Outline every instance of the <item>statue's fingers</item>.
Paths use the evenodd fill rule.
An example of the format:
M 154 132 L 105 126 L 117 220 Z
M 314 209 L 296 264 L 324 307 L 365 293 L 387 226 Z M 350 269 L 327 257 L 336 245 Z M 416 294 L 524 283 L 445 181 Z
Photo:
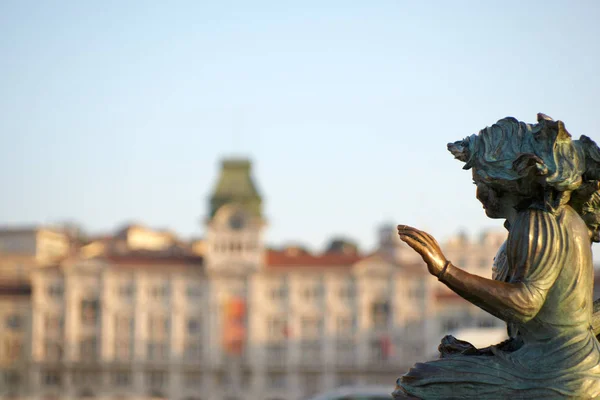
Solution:
M 407 232 L 416 231 L 417 229 L 413 227 L 406 225 L 397 225 L 398 233 L 402 233 Z
M 400 237 L 401 240 L 414 250 L 418 252 L 419 252 L 422 245 L 413 239 L 408 236 L 402 235 Z
M 422 242 L 424 243 L 423 239 L 418 233 L 418 231 L 408 230 L 404 230 L 406 231 L 399 232 L 399 236 L 404 236 L 412 238 L 417 241 Z
M 398 228 L 398 234 L 401 235 L 410 235 L 414 237 L 420 236 L 423 232 L 419 230 L 413 227 L 412 227 L 405 225 L 399 225 Z
M 420 242 L 423 246 L 430 247 L 431 247 L 431 245 L 430 241 L 427 237 L 427 236 L 422 234 L 425 233 L 420 231 L 416 230 L 418 231 L 412 231 L 404 233 L 403 234 L 411 237 Z
M 435 239 L 433 237 L 433 236 L 426 232 L 419 230 L 414 230 L 414 233 L 419 236 L 422 240 L 429 241 L 435 241 Z
M 421 253 L 427 248 L 427 244 L 423 243 L 422 241 L 410 234 L 401 234 L 400 237 L 404 242 L 416 251 L 420 253 Z
M 410 226 L 404 225 L 399 225 L 398 228 L 398 233 L 401 234 L 410 234 L 414 236 L 414 237 L 418 237 L 421 241 L 433 244 L 437 243 L 435 239 L 432 236 L 425 232 Z
M 439 247 L 437 240 L 431 235 L 427 233 L 422 231 L 417 231 L 419 232 L 415 232 L 415 235 L 423 242 L 428 244 L 428 246 L 433 247 Z
M 420 232 L 420 230 L 414 227 L 407 225 L 398 225 L 397 227 L 399 231 L 411 231 Z

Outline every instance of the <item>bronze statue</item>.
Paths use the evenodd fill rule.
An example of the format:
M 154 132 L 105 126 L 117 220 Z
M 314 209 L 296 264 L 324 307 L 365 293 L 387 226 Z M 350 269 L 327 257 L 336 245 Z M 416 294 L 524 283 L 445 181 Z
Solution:
M 573 141 L 563 123 L 538 113 L 538 124 L 527 124 L 512 118 L 506 118 L 470 137 L 448 145 L 449 151 L 472 171 L 478 197 L 488 217 L 504 219 L 509 234 L 494 261 L 492 280 L 467 273 L 447 260 L 435 239 L 429 234 L 403 224 L 398 227 L 399 237 L 422 256 L 430 273 L 466 300 L 506 322 L 509 340 L 481 350 L 450 336 L 445 337 L 439 347 L 441 359 L 416 365 L 397 381 L 394 398 L 447 399 L 564 399 L 592 399 L 600 397 L 600 344 L 595 335 L 600 331 L 600 316 L 594 315 L 593 288 L 592 241 L 598 241 L 600 221 L 600 148 L 586 136 Z

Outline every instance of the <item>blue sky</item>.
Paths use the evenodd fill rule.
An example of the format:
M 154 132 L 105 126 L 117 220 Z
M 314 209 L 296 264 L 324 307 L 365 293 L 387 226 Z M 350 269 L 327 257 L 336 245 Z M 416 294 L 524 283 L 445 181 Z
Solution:
M 2 1 L 0 7 L 0 180 L 4 189 L 0 201 L 0 224 L 43 223 L 74 219 L 93 233 L 109 232 L 129 221 L 170 228 L 184 235 L 202 235 L 208 196 L 214 184 L 221 156 L 244 155 L 254 159 L 255 178 L 265 197 L 265 212 L 269 220 L 268 239 L 270 243 L 301 242 L 319 250 L 332 235 L 349 236 L 368 248 L 374 244 L 377 225 L 386 221 L 411 224 L 428 230 L 441 239 L 462 228 L 473 234 L 501 223 L 487 219 L 475 197 L 470 175 L 446 150 L 446 143 L 463 138 L 507 115 L 533 123 L 538 111 L 563 120 L 574 137 L 584 133 L 600 141 L 600 2 L 590 1 L 422 1 L 292 1 L 86 2 Z

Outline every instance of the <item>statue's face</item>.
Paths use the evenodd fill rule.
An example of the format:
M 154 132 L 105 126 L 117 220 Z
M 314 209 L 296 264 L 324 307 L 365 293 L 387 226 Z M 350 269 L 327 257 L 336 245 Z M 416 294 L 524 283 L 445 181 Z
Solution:
M 494 189 L 487 185 L 481 182 L 475 182 L 477 187 L 476 196 L 477 198 L 482 204 L 487 216 L 491 218 L 503 218 L 502 212 L 502 208 L 499 200 L 498 193 Z
M 482 204 L 487 216 L 490 218 L 506 218 L 507 214 L 505 211 L 505 204 L 501 201 L 499 193 L 492 187 L 478 179 L 474 172 L 473 179 L 476 186 L 477 186 L 476 197 Z

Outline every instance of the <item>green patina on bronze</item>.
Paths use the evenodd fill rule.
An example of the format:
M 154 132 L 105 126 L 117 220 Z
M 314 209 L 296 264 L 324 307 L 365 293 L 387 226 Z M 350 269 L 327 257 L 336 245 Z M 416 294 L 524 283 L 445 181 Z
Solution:
M 210 217 L 212 218 L 218 210 L 224 205 L 234 203 L 240 206 L 251 216 L 258 217 L 262 217 L 262 199 L 255 185 L 251 175 L 251 161 L 243 159 L 227 159 L 222 162 L 222 166 L 216 186 L 210 199 Z
M 584 136 L 574 141 L 562 123 L 539 113 L 537 125 L 506 118 L 470 137 L 448 145 L 449 150 L 471 170 L 478 189 L 477 194 L 489 217 L 505 219 L 509 235 L 495 257 L 492 280 L 467 273 L 447 260 L 434 238 L 418 229 L 402 225 L 398 227 L 400 238 L 422 256 L 430 272 L 451 289 L 470 302 L 506 322 L 509 340 L 482 350 L 451 336 L 444 337 L 439 347 L 440 359 L 416 365 L 398 380 L 394 398 L 449 399 L 564 399 L 592 399 L 600 397 L 600 344 L 595 336 L 600 333 L 600 303 L 593 303 L 593 273 L 591 243 L 600 239 L 600 150 L 592 140 Z

